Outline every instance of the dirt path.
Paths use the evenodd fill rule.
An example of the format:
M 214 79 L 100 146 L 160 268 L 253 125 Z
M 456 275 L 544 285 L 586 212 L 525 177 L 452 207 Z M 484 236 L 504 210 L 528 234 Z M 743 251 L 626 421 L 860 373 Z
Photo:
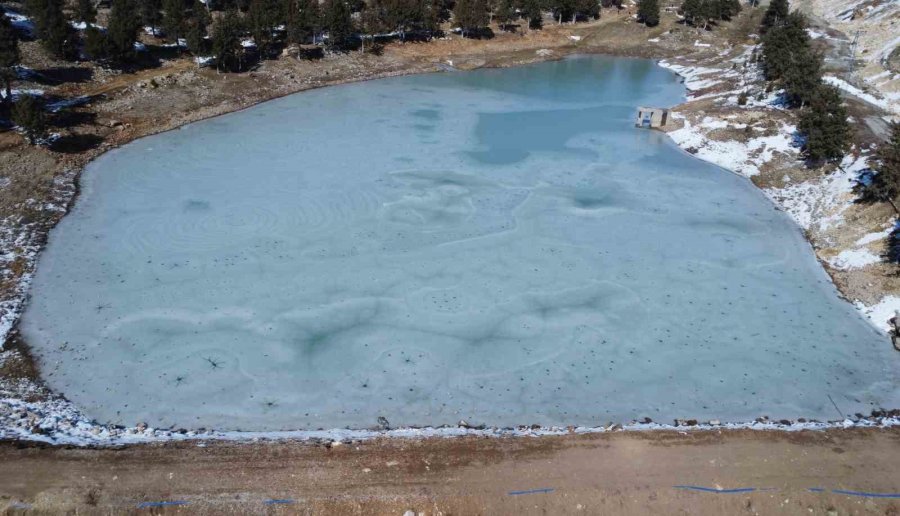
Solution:
M 14 444 L 0 445 L 0 507 L 29 507 L 40 512 L 134 513 L 145 502 L 185 502 L 153 511 L 217 514 L 283 513 L 402 514 L 408 509 L 427 514 L 799 514 L 899 514 L 900 497 L 876 497 L 842 493 L 833 490 L 882 494 L 900 493 L 900 429 L 784 433 L 757 431 L 700 432 L 636 432 L 543 438 L 391 440 L 344 444 L 330 447 L 290 442 L 249 443 L 185 443 L 96 450 L 53 448 L 21 448 Z M 693 486 L 740 491 L 718 493 L 674 486 Z

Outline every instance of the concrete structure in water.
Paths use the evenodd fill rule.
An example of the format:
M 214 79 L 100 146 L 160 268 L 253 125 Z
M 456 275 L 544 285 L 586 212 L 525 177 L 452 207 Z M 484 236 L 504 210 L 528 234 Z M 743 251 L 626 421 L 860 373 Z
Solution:
M 657 128 L 666 126 L 668 117 L 668 110 L 663 108 L 639 107 L 636 122 L 637 127 Z

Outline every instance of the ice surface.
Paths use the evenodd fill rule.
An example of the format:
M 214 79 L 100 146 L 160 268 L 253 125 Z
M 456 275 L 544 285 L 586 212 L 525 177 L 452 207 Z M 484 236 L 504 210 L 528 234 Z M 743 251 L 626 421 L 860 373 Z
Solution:
M 38 266 L 30 304 L 20 325 L 49 383 L 100 421 L 249 430 L 369 427 L 381 415 L 397 426 L 453 423 L 593 425 L 648 416 L 660 422 L 686 416 L 739 422 L 759 416 L 835 418 L 829 394 L 845 413 L 898 404 L 898 362 L 887 341 L 838 295 L 797 228 L 745 179 L 691 157 L 674 146 L 665 135 L 632 127 L 636 105 L 675 105 L 684 93 L 676 76 L 648 61 L 593 57 L 508 69 L 388 79 L 311 91 L 141 140 L 104 155 L 85 170 L 76 207 L 53 232 Z

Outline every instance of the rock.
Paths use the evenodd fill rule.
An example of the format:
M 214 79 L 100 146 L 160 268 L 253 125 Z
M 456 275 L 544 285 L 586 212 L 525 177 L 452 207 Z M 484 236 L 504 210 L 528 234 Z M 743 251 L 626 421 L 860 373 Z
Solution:
M 713 419 L 709 421 L 708 424 L 714 426 L 718 426 L 722 423 L 717 419 Z
M 383 416 L 379 416 L 377 419 L 378 426 L 383 430 L 388 430 L 390 429 L 390 425 L 388 419 Z
M 143 432 L 147 430 L 148 426 L 145 422 L 138 422 L 135 428 L 139 432 Z
M 541 48 L 543 49 L 539 49 L 536 51 L 536 55 L 543 57 L 547 57 L 548 56 L 553 55 L 553 51 L 549 49 Z

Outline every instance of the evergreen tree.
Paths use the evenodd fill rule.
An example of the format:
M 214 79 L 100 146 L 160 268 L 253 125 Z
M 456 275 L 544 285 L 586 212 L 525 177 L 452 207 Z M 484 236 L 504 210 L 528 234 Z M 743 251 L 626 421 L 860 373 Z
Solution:
M 764 33 L 781 21 L 787 18 L 789 14 L 789 7 L 788 0 L 770 0 L 769 5 L 764 15 L 761 25 L 761 31 Z
M 876 154 L 877 164 L 874 168 L 876 172 L 870 184 L 864 187 L 863 196 L 864 200 L 890 203 L 898 214 L 897 201 L 900 196 L 900 123 L 893 123 L 891 129 L 891 139 L 880 146 Z
M 39 98 L 28 95 L 22 95 L 16 102 L 13 107 L 12 118 L 13 122 L 24 132 L 30 144 L 34 145 L 39 140 L 46 136 L 46 123 L 44 111 L 43 101 Z
M 113 0 L 110 12 L 107 31 L 109 51 L 109 56 L 112 61 L 120 64 L 135 58 L 135 43 L 141 27 L 141 22 L 134 7 L 134 3 L 130 0 Z
M 659 7 L 658 0 L 638 0 L 638 21 L 650 27 L 658 25 L 660 20 Z
M 432 36 L 441 32 L 441 24 L 450 19 L 450 12 L 444 0 L 429 0 L 428 3 L 424 21 L 425 29 Z
M 574 23 L 576 14 L 575 7 L 575 0 L 553 0 L 552 6 L 554 19 L 560 24 L 570 21 Z
M 811 96 L 816 93 L 821 82 L 822 57 L 807 46 L 799 46 L 790 56 L 790 64 L 784 72 L 782 81 L 785 89 L 787 104 L 792 107 L 802 107 L 809 102 Z
M 34 19 L 38 35 L 44 48 L 57 58 L 70 59 L 74 52 L 74 32 L 63 11 L 63 0 L 32 0 L 31 4 L 42 13 Z
M 499 0 L 494 13 L 494 18 L 501 30 L 506 31 L 510 28 L 510 25 L 515 16 L 515 10 L 512 4 L 511 0 Z
M 218 70 L 233 71 L 240 71 L 243 67 L 242 48 L 240 39 L 242 28 L 240 19 L 235 9 L 229 9 L 222 17 L 217 20 L 213 27 L 212 38 L 212 50 Z
M 300 9 L 297 28 L 298 42 L 315 43 L 317 35 L 321 32 L 323 26 L 321 9 L 318 0 L 300 0 Z
M 247 20 L 248 27 L 253 37 L 261 56 L 266 57 L 272 54 L 276 42 L 275 27 L 281 24 L 282 20 L 282 14 L 280 6 L 276 0 L 252 0 L 250 6 L 248 13 Z
M 166 36 L 169 41 L 175 43 L 184 35 L 186 28 L 186 13 L 184 0 L 162 0 L 162 7 L 163 11 L 162 24 Z M 200 5 L 204 16 L 208 16 L 205 6 Z M 194 9 L 198 7 L 195 4 Z
M 149 27 L 155 32 L 156 29 L 160 24 L 162 20 L 162 13 L 161 15 L 162 4 L 161 0 L 138 0 L 140 21 L 144 26 Z
M 12 100 L 11 86 L 13 81 L 16 77 L 16 71 L 14 67 L 19 64 L 21 58 L 18 46 L 18 40 L 16 32 L 9 19 L 4 15 L 0 13 L 0 78 L 3 82 L 5 95 L 2 104 L 7 106 L 11 104 Z
M 702 0 L 684 0 L 680 9 L 686 23 L 693 26 L 698 26 L 697 20 L 700 18 L 702 11 Z
M 575 9 L 579 17 L 591 19 L 600 19 L 600 5 L 597 0 L 575 0 Z
M 75 19 L 88 25 L 96 23 L 97 10 L 93 0 L 77 0 L 75 11 Z
M 885 257 L 889 262 L 894 263 L 900 262 L 900 225 L 895 224 L 889 235 L 887 243 Z M 897 210 L 896 204 L 892 201 L 891 203 L 896 212 Z
M 324 6 L 323 19 L 323 25 L 328 34 L 328 46 L 333 49 L 342 50 L 346 50 L 351 46 L 353 38 L 353 27 L 351 15 L 351 11 L 345 0 L 327 0 Z
M 842 158 L 849 148 L 851 133 L 846 111 L 843 105 L 840 93 L 835 87 L 821 84 L 809 98 L 808 107 L 803 110 L 798 125 L 798 130 L 805 138 L 803 152 L 808 161 L 813 164 L 838 161 Z
M 107 34 L 95 26 L 91 25 L 86 28 L 84 32 L 84 52 L 88 58 L 94 61 L 104 61 L 109 59 L 111 53 Z
M 795 11 L 770 28 L 763 38 L 763 67 L 766 80 L 777 80 L 783 78 L 788 70 L 797 60 L 797 54 L 810 48 L 810 39 L 806 29 L 806 21 L 803 15 Z
M 719 19 L 725 20 L 729 20 L 738 14 L 739 14 L 742 9 L 741 4 L 739 0 L 718 0 Z
M 186 21 L 187 28 L 186 31 L 186 41 L 190 52 L 196 56 L 202 55 L 205 51 L 205 39 L 210 21 L 210 17 L 206 7 L 200 0 L 194 0 L 194 4 L 191 9 L 190 16 Z
M 543 12 L 541 0 L 523 0 L 522 11 L 524 16 L 528 21 L 528 25 L 529 29 L 541 29 L 543 26 Z
M 488 14 L 485 0 L 457 0 L 453 11 L 454 21 L 460 28 L 464 37 L 466 37 L 474 31 L 478 32 L 488 25 Z

